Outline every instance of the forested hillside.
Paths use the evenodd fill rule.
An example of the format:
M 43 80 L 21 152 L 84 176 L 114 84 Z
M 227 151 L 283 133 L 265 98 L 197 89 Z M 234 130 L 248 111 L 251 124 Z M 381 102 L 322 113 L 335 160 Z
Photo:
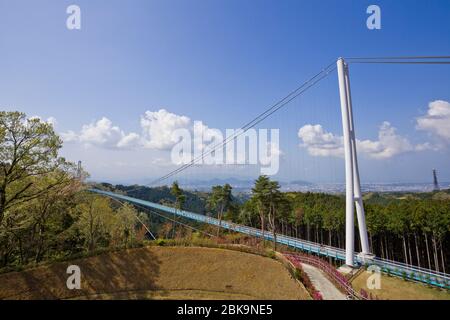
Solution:
M 93 184 L 93 186 L 104 190 L 113 191 L 125 194 L 129 196 L 153 202 L 158 203 L 171 204 L 175 204 L 176 198 L 171 192 L 170 188 L 166 186 L 156 187 L 151 188 L 149 187 L 133 185 L 129 186 L 119 185 L 113 185 L 106 183 L 100 183 L 98 184 Z M 206 203 L 208 194 L 203 192 L 192 192 L 185 190 L 184 193 L 185 197 L 184 208 L 193 212 L 204 213 L 206 212 Z
M 132 246 L 134 242 L 139 241 L 145 236 L 136 221 L 139 213 L 130 205 L 117 206 L 108 199 L 86 192 L 83 180 L 88 174 L 83 171 L 77 170 L 76 166 L 59 155 L 63 142 L 55 133 L 52 125 L 37 118 L 27 118 L 22 112 L 2 112 L 0 114 L 0 269 L 7 270 L 11 268 L 87 253 L 91 254 L 103 248 L 105 249 Z
M 106 183 L 86 184 L 87 174 L 59 155 L 63 143 L 53 130 L 52 125 L 37 118 L 28 118 L 20 112 L 0 112 L 0 268 L 18 267 L 47 260 L 60 259 L 79 254 L 92 254 L 97 251 L 134 246 L 146 239 L 188 237 L 192 235 L 192 228 L 207 230 L 209 235 L 222 237 L 225 233 L 210 226 L 203 226 L 174 216 L 160 215 L 150 212 L 145 208 L 133 206 L 87 192 L 87 188 L 96 187 L 186 210 L 215 216 L 222 220 L 228 220 L 259 228 L 265 232 L 280 233 L 344 248 L 345 201 L 343 196 L 319 193 L 281 192 L 279 183 L 263 175 L 257 179 L 250 195 L 234 197 L 231 185 L 215 186 L 208 193 L 183 190 L 176 182 L 170 187 L 151 188 L 136 186 L 111 185 Z M 368 231 L 373 252 L 378 256 L 441 271 L 448 272 L 449 250 L 450 207 L 449 190 L 431 193 L 372 193 L 364 195 Z
M 450 213 L 450 190 L 444 190 L 439 192 L 421 193 L 369 193 L 364 195 L 367 225 L 372 249 L 377 256 L 442 271 L 448 271 L 450 257 L 446 249 L 449 245 Z M 343 195 L 334 195 L 319 193 L 282 192 L 277 189 L 275 181 L 259 177 L 249 200 L 242 203 L 237 201 L 234 197 L 226 202 L 222 214 L 224 219 L 259 228 L 264 224 L 264 229 L 325 244 L 343 248 L 345 239 L 345 199 Z M 109 190 L 122 192 L 133 197 L 173 206 L 176 201 L 168 187 L 160 187 L 156 188 L 115 186 L 102 184 Z M 208 205 L 214 196 L 214 187 L 211 193 L 183 191 L 188 200 L 183 204 L 183 208 L 197 213 L 218 215 L 217 205 Z M 358 251 L 359 242 L 357 238 L 355 247 Z

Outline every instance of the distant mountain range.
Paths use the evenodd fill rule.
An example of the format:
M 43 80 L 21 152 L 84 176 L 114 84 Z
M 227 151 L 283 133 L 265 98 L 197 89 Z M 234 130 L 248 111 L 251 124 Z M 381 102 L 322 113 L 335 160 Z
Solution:
M 195 180 L 179 179 L 177 180 L 182 187 L 200 190 L 209 189 L 213 186 L 218 185 L 230 184 L 234 189 L 241 190 L 250 190 L 254 185 L 256 179 L 249 179 L 245 180 L 234 178 L 227 178 L 223 179 L 217 178 L 206 180 Z M 314 184 L 306 181 L 298 180 L 287 182 L 280 181 L 281 188 L 288 187 L 292 187 L 299 186 L 304 187 L 311 186 Z
M 213 185 L 223 185 L 227 183 L 231 185 L 235 191 L 246 192 L 250 192 L 254 184 L 255 180 L 242 180 L 234 178 L 224 179 L 214 178 L 216 179 L 204 180 L 180 180 L 178 181 L 183 188 L 202 191 L 209 191 Z M 345 183 L 314 183 L 302 180 L 292 180 L 294 181 L 286 182 L 280 181 L 281 191 L 319 192 L 332 193 L 345 193 Z M 433 183 L 363 183 L 361 187 L 363 192 L 428 192 L 433 191 Z M 440 184 L 442 190 L 450 188 L 450 183 L 444 182 Z
M 181 178 L 177 180 L 182 188 L 189 190 L 206 191 L 210 191 L 212 186 L 219 185 L 230 184 L 236 192 L 242 192 L 246 193 L 250 192 L 256 179 L 222 178 L 204 179 L 191 179 Z M 284 181 L 279 181 L 282 191 L 318 192 L 320 192 L 336 194 L 345 192 L 345 183 L 314 183 L 302 180 L 293 180 L 288 182 Z M 428 192 L 433 191 L 433 183 L 363 183 L 361 187 L 363 192 Z M 450 182 L 440 182 L 440 188 L 443 190 L 450 188 Z M 150 183 L 138 183 L 139 185 L 150 186 Z M 165 184 L 169 185 L 174 181 L 166 181 Z
M 301 180 L 295 180 L 290 182 L 287 184 L 296 185 L 313 185 L 313 183 L 307 181 Z

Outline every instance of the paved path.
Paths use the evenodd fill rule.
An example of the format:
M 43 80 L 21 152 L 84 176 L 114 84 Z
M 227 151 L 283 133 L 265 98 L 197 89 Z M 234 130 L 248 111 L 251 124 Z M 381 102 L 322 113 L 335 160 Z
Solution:
M 325 276 L 321 270 L 313 266 L 307 264 L 301 263 L 303 269 L 309 277 L 315 288 L 321 293 L 324 300 L 346 300 L 346 296 L 337 289 L 329 279 Z

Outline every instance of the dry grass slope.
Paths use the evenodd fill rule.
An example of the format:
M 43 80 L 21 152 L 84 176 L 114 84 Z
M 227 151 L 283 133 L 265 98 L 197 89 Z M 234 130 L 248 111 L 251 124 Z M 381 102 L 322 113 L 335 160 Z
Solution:
M 0 299 L 171 299 L 308 299 L 308 294 L 291 276 L 282 264 L 274 260 L 256 255 L 231 250 L 190 247 L 149 247 L 104 254 L 93 257 L 51 265 L 21 272 L 16 272 L 0 275 Z M 66 267 L 71 264 L 75 264 L 81 267 L 82 279 L 81 290 L 67 290 L 66 285 Z
M 450 295 L 448 291 L 430 287 L 422 284 L 403 280 L 397 277 L 390 277 L 382 274 L 381 283 L 381 289 L 377 290 L 369 290 L 366 285 L 367 279 L 370 275 L 368 272 L 363 272 L 353 280 L 352 284 L 358 291 L 362 288 L 368 292 L 370 292 L 382 299 L 395 300 L 450 300 Z

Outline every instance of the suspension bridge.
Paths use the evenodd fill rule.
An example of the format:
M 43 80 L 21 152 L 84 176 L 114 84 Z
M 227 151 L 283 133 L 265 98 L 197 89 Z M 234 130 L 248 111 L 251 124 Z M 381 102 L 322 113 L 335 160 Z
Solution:
M 243 225 L 217 219 L 213 217 L 178 209 L 147 201 L 115 193 L 97 189 L 89 189 L 89 191 L 102 195 L 127 202 L 153 210 L 189 219 L 198 222 L 221 227 L 228 230 L 237 232 L 256 237 L 270 241 L 274 241 L 273 234 L 268 231 L 264 231 L 254 228 Z M 403 263 L 375 257 L 370 259 L 354 252 L 353 266 L 358 267 L 369 265 L 379 266 L 381 272 L 401 277 L 406 277 L 411 280 L 429 284 L 438 287 L 450 289 L 450 275 L 444 273 L 409 265 Z M 309 253 L 328 258 L 332 258 L 344 262 L 346 261 L 346 251 L 342 249 L 276 233 L 275 241 L 280 244 Z
M 251 121 L 246 124 L 232 136 L 219 143 L 209 147 L 210 148 L 187 164 L 183 165 L 153 182 L 155 185 L 187 169 L 203 159 L 206 153 L 212 152 L 218 148 L 223 146 L 268 117 L 326 77 L 333 71 L 337 69 L 338 74 L 345 161 L 345 174 L 346 196 L 345 249 L 320 244 L 280 234 L 273 234 L 269 232 L 239 224 L 219 220 L 209 216 L 178 209 L 112 192 L 95 189 L 90 189 L 89 191 L 115 199 L 128 202 L 155 211 L 174 215 L 195 221 L 221 227 L 233 231 L 275 242 L 292 248 L 324 257 L 331 258 L 341 261 L 350 268 L 372 265 L 379 267 L 379 271 L 392 275 L 442 288 L 450 289 L 450 275 L 448 274 L 395 261 L 376 257 L 371 253 L 368 239 L 359 173 L 351 95 L 348 62 L 342 58 L 339 58 L 281 100 Z M 450 56 L 422 57 L 395 57 L 373 58 L 348 58 L 351 63 L 410 64 L 450 64 Z M 355 208 L 361 245 L 361 252 L 355 252 L 355 228 L 354 224 L 355 214 Z

